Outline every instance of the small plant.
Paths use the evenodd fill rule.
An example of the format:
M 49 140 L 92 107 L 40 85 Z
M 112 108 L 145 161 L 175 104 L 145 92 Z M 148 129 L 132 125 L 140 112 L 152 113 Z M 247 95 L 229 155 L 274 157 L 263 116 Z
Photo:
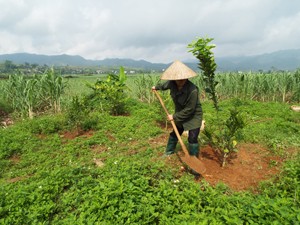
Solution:
M 119 75 L 111 74 L 107 76 L 106 80 L 97 80 L 94 85 L 87 85 L 94 91 L 90 97 L 90 101 L 98 102 L 100 109 L 104 111 L 108 111 L 112 115 L 121 115 L 126 113 L 126 103 L 128 99 L 126 95 L 125 91 L 127 87 L 125 83 L 127 78 L 124 72 L 124 68 L 121 66 Z
M 67 111 L 66 115 L 66 119 L 69 126 L 74 127 L 75 127 L 78 133 L 80 132 L 82 124 L 82 122 L 87 115 L 88 114 L 84 101 L 79 98 L 78 96 L 74 96 L 71 101 L 71 103 Z
M 224 122 L 218 123 L 217 120 L 215 128 L 209 128 L 207 127 L 204 131 L 204 133 L 207 138 L 209 143 L 220 156 L 222 167 L 226 166 L 226 161 L 233 153 L 238 151 L 237 146 L 238 140 L 241 136 L 241 130 L 245 127 L 245 122 L 242 116 L 238 110 L 235 108 L 230 110 L 230 115 L 228 119 Z

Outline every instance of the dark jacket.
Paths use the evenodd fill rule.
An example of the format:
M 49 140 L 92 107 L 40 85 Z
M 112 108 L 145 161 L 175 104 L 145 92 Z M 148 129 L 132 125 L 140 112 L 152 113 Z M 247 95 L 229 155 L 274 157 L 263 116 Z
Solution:
M 188 80 L 187 80 L 181 90 L 178 90 L 177 86 L 175 81 L 168 81 L 162 84 L 157 85 L 155 88 L 158 90 L 170 90 L 170 94 L 175 105 L 175 113 L 173 114 L 173 118 L 176 124 L 176 125 L 183 126 L 184 130 L 189 130 L 199 128 L 201 127 L 202 119 L 202 108 L 199 99 L 199 94 L 198 87 Z

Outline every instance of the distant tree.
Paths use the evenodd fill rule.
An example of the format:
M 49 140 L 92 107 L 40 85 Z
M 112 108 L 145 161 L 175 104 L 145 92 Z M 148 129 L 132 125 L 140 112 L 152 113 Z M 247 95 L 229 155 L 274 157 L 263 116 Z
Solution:
M 37 68 L 39 65 L 40 64 L 34 63 L 32 65 L 31 63 L 31 68 Z
M 12 71 L 18 67 L 13 63 L 13 62 L 9 60 L 5 60 L 4 65 L 4 72 L 6 72 L 7 73 Z
M 27 62 L 25 62 L 24 67 L 26 69 L 30 69 L 30 64 Z

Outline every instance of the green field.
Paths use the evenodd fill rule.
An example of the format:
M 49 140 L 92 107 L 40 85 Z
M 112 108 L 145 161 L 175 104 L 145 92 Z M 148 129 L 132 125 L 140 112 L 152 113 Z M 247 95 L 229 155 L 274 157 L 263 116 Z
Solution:
M 171 162 L 162 158 L 169 130 L 165 128 L 165 115 L 150 89 L 153 84 L 158 81 L 159 75 L 143 75 L 127 76 L 126 93 L 129 97 L 126 103 L 127 114 L 114 116 L 103 110 L 69 109 L 73 96 L 87 96 L 91 91 L 85 83 L 95 83 L 98 78 L 106 79 L 106 76 L 82 76 L 75 78 L 63 78 L 69 85 L 62 97 L 62 112 L 53 114 L 51 110 L 38 114 L 32 119 L 18 117 L 13 113 L 14 124 L 0 129 L 0 224 L 228 224 L 300 224 L 300 153 L 300 113 L 290 110 L 291 104 L 299 104 L 299 76 L 296 72 L 280 76 L 267 74 L 219 74 L 220 84 L 218 88 L 221 111 L 216 113 L 211 102 L 204 93 L 201 76 L 193 80 L 202 91 L 201 98 L 207 129 L 214 127 L 221 121 L 225 121 L 231 108 L 236 106 L 247 123 L 237 142 L 242 146 L 253 144 L 263 147 L 273 157 L 280 159 L 282 164 L 277 164 L 274 160 L 269 162 L 269 167 L 278 167 L 278 172 L 257 186 L 239 191 L 233 189 L 220 180 L 217 185 L 212 185 L 204 178 L 196 182 L 190 173 L 179 171 L 180 163 L 174 158 Z M 201 132 L 201 148 L 205 148 L 209 143 L 206 136 Z M 167 92 L 163 96 L 168 108 L 173 109 Z M 1 100 L 2 109 L 10 108 L 6 100 Z M 290 79 L 284 88 L 281 79 Z

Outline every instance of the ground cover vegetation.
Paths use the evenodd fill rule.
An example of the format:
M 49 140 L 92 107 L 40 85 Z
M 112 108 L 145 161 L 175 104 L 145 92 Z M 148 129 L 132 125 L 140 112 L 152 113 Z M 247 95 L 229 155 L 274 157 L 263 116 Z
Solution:
M 234 124 L 230 118 L 235 118 L 236 112 L 242 118 L 245 124 L 240 133 L 234 135 L 236 143 L 234 147 L 238 150 L 245 144 L 256 144 L 265 148 L 268 155 L 280 158 L 280 162 L 271 157 L 268 162 L 268 167 L 277 167 L 278 173 L 261 182 L 258 186 L 237 190 L 220 180 L 213 185 L 205 176 L 199 181 L 195 181 L 190 173 L 179 170 L 180 164 L 177 159 L 168 160 L 161 158 L 169 131 L 164 112 L 150 89 L 159 79 L 159 75 L 125 76 L 121 67 L 119 75 L 95 76 L 76 78 L 63 78 L 54 70 L 46 72 L 38 78 L 36 82 L 50 74 L 54 81 L 59 80 L 58 84 L 67 84 L 56 98 L 47 97 L 46 107 L 35 107 L 39 101 L 33 101 L 31 120 L 28 106 L 23 109 L 14 106 L 7 94 L 11 88 L 1 94 L 1 119 L 12 115 L 15 124 L 0 128 L 0 224 L 245 224 L 300 224 L 300 218 L 300 166 L 299 141 L 300 125 L 299 112 L 295 112 L 290 109 L 291 104 L 299 104 L 299 71 L 267 74 L 261 73 L 215 73 L 214 78 L 218 83 L 214 86 L 218 99 L 218 111 L 212 98 L 205 91 L 206 85 L 202 75 L 192 79 L 200 87 L 206 127 L 210 134 L 202 132 L 199 139 L 202 148 L 222 143 L 222 138 Z M 172 109 L 172 102 L 168 93 L 163 93 L 167 108 Z M 11 79 L 1 82 L 2 88 L 12 85 Z M 17 76 L 24 83 L 35 81 L 35 77 L 24 79 Z M 31 92 L 26 88 L 22 89 L 24 99 Z M 55 110 L 54 98 L 60 103 L 60 110 Z M 221 172 L 226 173 L 226 167 L 231 167 L 229 162 Z M 286 79 L 287 83 L 279 83 Z

